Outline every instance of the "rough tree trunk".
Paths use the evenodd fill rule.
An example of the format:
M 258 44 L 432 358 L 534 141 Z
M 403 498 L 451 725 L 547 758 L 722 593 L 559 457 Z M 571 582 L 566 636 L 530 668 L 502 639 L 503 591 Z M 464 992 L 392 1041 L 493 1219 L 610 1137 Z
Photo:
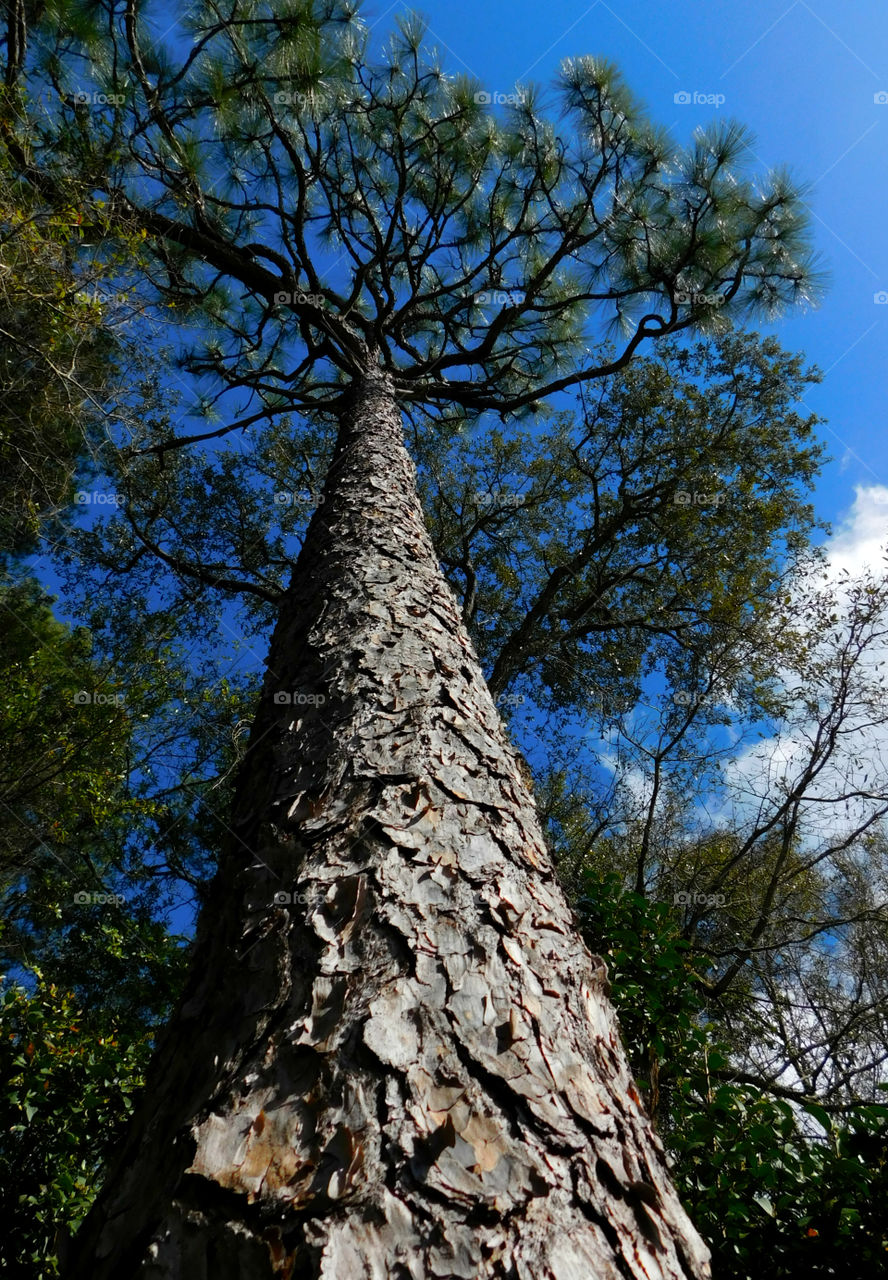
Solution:
M 273 641 L 264 696 L 240 782 L 235 834 L 201 918 L 188 992 L 158 1047 L 148 1093 L 118 1164 L 72 1249 L 71 1280 L 220 1280 L 519 1277 L 526 1280 L 708 1277 L 707 1251 L 679 1204 L 626 1065 L 607 994 L 604 964 L 584 948 L 554 875 L 532 804 L 427 534 L 396 407 L 385 379 L 371 375 L 352 392 L 320 509 L 313 519 Z

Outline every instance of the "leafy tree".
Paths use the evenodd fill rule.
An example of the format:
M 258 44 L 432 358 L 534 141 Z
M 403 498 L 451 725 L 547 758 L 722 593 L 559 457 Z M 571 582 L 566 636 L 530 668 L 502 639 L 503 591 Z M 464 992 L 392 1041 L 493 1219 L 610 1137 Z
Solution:
M 255 692 L 250 682 L 220 680 L 195 663 L 186 671 L 181 655 L 147 631 L 117 636 L 114 655 L 105 648 L 99 609 L 96 629 L 70 628 L 53 617 L 48 596 L 32 579 L 22 578 L 0 587 L 0 606 L 6 619 L 0 650 L 4 695 L 0 717 L 0 835 L 0 917 L 3 925 L 0 952 L 8 964 L 37 964 L 49 981 L 65 982 L 109 1008 L 130 1007 L 131 985 L 103 946 L 94 947 L 109 917 L 137 931 L 154 929 L 174 908 L 180 912 L 205 895 L 215 862 L 212 848 L 225 821 L 226 802 L 219 785 L 236 762 L 239 749 L 231 734 L 231 719 L 240 724 Z M 169 1002 L 160 969 L 155 974 L 159 995 L 148 1007 Z
M 0 956 L 7 976 L 2 1013 L 3 1073 L 7 1110 L 2 1153 L 4 1275 L 55 1275 L 65 1241 L 85 1214 L 138 1091 L 158 1020 L 167 1014 L 182 974 L 183 948 L 165 924 L 173 893 L 181 912 L 181 885 L 203 894 L 210 875 L 208 853 L 221 820 L 203 799 L 236 756 L 229 720 L 243 714 L 244 698 L 237 682 L 208 684 L 196 668 L 186 677 L 169 645 L 140 633 L 115 637 L 115 658 L 100 650 L 101 608 L 89 607 L 97 628 L 69 627 L 53 616 L 51 598 L 21 566 L 23 557 L 61 539 L 90 494 L 74 491 L 95 481 L 108 443 L 108 419 L 129 422 L 123 383 L 148 365 L 125 336 L 138 313 L 138 302 L 107 283 L 121 252 L 135 256 L 132 243 L 109 252 L 101 203 L 70 188 L 70 199 L 44 200 L 40 192 L 14 180 L 7 102 L 0 104 L 0 428 L 0 556 L 7 566 L 0 584 L 0 674 Z M 169 730 L 183 699 L 197 707 L 187 734 L 178 734 L 175 781 L 170 781 Z M 227 720 L 224 740 L 207 730 L 221 714 Z M 139 392 L 140 409 L 150 400 L 147 382 Z
M 884 724 L 883 661 L 885 580 L 867 572 L 859 580 L 798 578 L 759 636 L 773 672 L 769 714 L 753 725 L 764 741 L 750 751 L 742 734 L 721 749 L 705 734 L 690 755 L 711 807 L 718 796 L 717 823 L 696 809 L 683 758 L 693 720 L 730 691 L 730 684 L 701 682 L 677 707 L 668 688 L 660 700 L 661 720 L 631 712 L 612 718 L 614 733 L 637 749 L 619 762 L 633 778 L 635 805 L 600 818 L 600 800 L 589 806 L 556 775 L 548 789 L 549 823 L 590 944 L 605 955 L 634 1074 L 673 1160 L 673 1176 L 713 1252 L 715 1274 L 738 1280 L 765 1273 L 785 1276 L 883 1273 L 887 1242 L 874 1206 L 883 1191 L 887 1110 L 884 1104 L 886 1037 L 884 818 L 888 789 L 877 750 L 865 749 L 866 736 Z
M 586 867 L 619 871 L 625 886 L 654 901 L 679 905 L 685 939 L 708 960 L 701 988 L 739 1057 L 732 1065 L 751 1084 L 835 1107 L 876 1100 L 885 1060 L 885 931 L 888 924 L 884 824 L 888 808 L 888 782 L 878 749 L 865 744 L 885 726 L 883 651 L 888 590 L 883 579 L 867 572 L 857 581 L 820 582 L 815 575 L 800 579 L 757 633 L 758 661 L 772 678 L 743 721 L 735 680 L 749 679 L 745 661 L 709 662 L 709 669 L 680 702 L 668 685 L 653 703 L 611 721 L 616 786 L 631 778 L 619 802 L 605 805 L 597 794 L 587 806 L 578 787 L 567 796 L 563 779 L 553 796 L 557 835 L 574 885 Z M 717 742 L 718 727 L 731 723 L 732 738 Z M 734 715 L 721 714 L 733 698 Z
M 619 874 L 587 872 L 578 908 L 586 938 L 606 955 L 612 989 L 631 1062 L 670 1155 L 672 1172 L 699 1228 L 712 1249 L 714 1274 L 725 1280 L 750 1280 L 761 1273 L 776 1277 L 884 1274 L 888 1245 L 880 1202 L 885 1186 L 888 1133 L 888 1105 L 861 1102 L 832 1111 L 809 1096 L 800 1106 L 746 1080 L 732 1066 L 735 1048 L 723 1039 L 724 1025 L 712 1019 L 700 983 L 712 962 L 687 942 L 676 908 L 624 889 Z
M 74 204 L 42 205 L 38 195 L 14 180 L 12 163 L 0 129 L 0 416 L 0 548 L 4 557 L 33 551 L 44 527 L 75 502 L 77 473 L 87 467 L 100 447 L 103 409 L 119 371 L 121 307 L 102 305 L 105 269 L 94 254 L 80 252 L 78 242 L 85 214 Z
M 763 676 L 754 660 L 759 634 L 782 588 L 807 559 L 814 514 L 805 498 L 823 451 L 810 437 L 816 419 L 800 417 L 793 406 L 818 375 L 767 338 L 731 332 L 693 346 L 661 343 L 655 358 L 640 360 L 599 383 L 594 398 L 584 392 L 576 416 L 562 415 L 555 430 L 503 438 L 500 431 L 428 446 L 425 455 L 431 528 L 486 665 L 491 691 L 500 696 L 524 675 L 539 705 L 582 712 L 586 719 L 603 719 L 614 709 L 638 698 L 641 679 L 668 659 L 675 679 L 688 678 L 710 652 L 730 642 L 736 659 L 739 648 L 761 685 Z
M 183 855 L 174 872 L 179 881 L 199 874 L 200 863 L 184 836 L 200 843 L 200 816 L 189 822 L 189 802 L 174 815 L 178 789 L 188 786 L 184 767 L 170 796 L 149 783 L 153 751 L 134 725 L 145 715 L 158 733 L 160 690 L 130 667 L 125 687 L 119 671 L 100 659 L 94 636 L 84 627 L 71 629 L 54 618 L 48 597 L 32 579 L 22 578 L 1 587 L 0 669 L 4 692 L 0 714 L 0 762 L 2 853 L 0 857 L 0 955 L 6 976 L 0 1052 L 7 1122 L 0 1157 L 4 1223 L 2 1254 L 4 1274 L 54 1276 L 65 1242 L 93 1201 L 107 1158 L 114 1152 L 141 1081 L 157 1025 L 167 1014 L 181 981 L 186 952 L 165 923 L 164 860 Z M 201 794 L 200 753 L 191 755 L 194 793 Z M 163 838 L 162 821 L 179 824 L 177 841 Z M 207 698 L 209 716 L 219 709 Z
M 0 1251 L 4 1276 L 41 1279 L 59 1274 L 58 1259 L 93 1199 L 99 1175 L 121 1139 L 150 1055 L 151 1033 L 143 1026 L 135 1032 L 104 1011 L 84 1008 L 73 993 L 48 982 L 40 971 L 30 973 L 27 987 L 6 980 L 0 995 L 0 1075 L 4 1081 L 2 1138 L 0 1142 L 0 1196 L 4 1225 Z M 127 946 L 124 935 L 109 936 L 110 950 Z
M 56 861 L 64 858 L 63 850 L 85 833 L 99 831 L 114 806 L 127 765 L 128 734 L 120 682 L 115 673 L 94 660 L 91 638 L 86 628 L 70 629 L 53 617 L 46 594 L 32 578 L 6 582 L 0 589 L 0 605 L 4 620 L 0 652 L 4 692 L 0 725 L 2 808 L 0 819 L 0 873 L 7 884 L 29 871 L 54 847 Z M 105 887 L 97 872 L 95 888 Z

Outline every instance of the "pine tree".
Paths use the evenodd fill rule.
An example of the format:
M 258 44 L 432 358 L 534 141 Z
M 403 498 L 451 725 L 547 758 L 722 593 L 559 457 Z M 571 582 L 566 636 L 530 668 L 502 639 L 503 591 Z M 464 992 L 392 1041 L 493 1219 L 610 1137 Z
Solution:
M 197 321 L 204 334 L 181 355 L 184 369 L 238 409 L 232 428 L 289 410 L 338 427 L 324 492 L 280 609 L 263 696 L 240 778 L 230 840 L 199 927 L 190 984 L 156 1054 L 145 1100 L 101 1196 L 72 1248 L 72 1277 L 487 1276 L 705 1277 L 707 1252 L 679 1204 L 629 1073 L 607 996 L 605 965 L 584 948 L 551 866 L 531 800 L 426 531 L 402 424 L 430 434 L 444 421 L 498 411 L 506 422 L 625 366 L 648 338 L 724 327 L 755 308 L 774 309 L 807 293 L 811 278 L 798 199 L 782 176 L 756 186 L 739 173 L 747 139 L 731 124 L 700 135 L 683 151 L 646 121 L 612 67 L 585 57 L 564 65 L 559 91 L 566 121 L 555 129 L 534 91 L 519 89 L 504 119 L 486 108 L 479 85 L 445 75 L 410 19 L 381 58 L 371 59 L 351 8 L 330 3 L 200 5 L 189 17 L 191 45 L 151 43 L 145 19 L 130 4 L 73 9 L 50 70 L 62 91 L 48 127 L 17 99 L 18 164 L 45 199 L 75 165 L 127 238 L 145 237 L 141 286 Z M 611 347 L 594 338 L 594 322 L 611 324 Z

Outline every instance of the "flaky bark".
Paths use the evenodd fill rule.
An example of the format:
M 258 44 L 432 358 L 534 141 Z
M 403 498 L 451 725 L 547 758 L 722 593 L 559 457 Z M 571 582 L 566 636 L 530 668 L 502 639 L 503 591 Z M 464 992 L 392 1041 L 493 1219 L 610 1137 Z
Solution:
M 75 1244 L 71 1280 L 266 1280 L 275 1275 L 340 1280 L 443 1277 L 591 1280 L 709 1276 L 706 1250 L 678 1202 L 626 1065 L 606 992 L 605 967 L 580 941 L 547 854 L 532 803 L 427 535 L 397 411 L 385 379 L 370 377 L 354 389 L 319 510 L 312 521 L 272 645 L 266 687 L 240 783 L 236 832 L 200 924 L 190 988 L 157 1053 L 148 1095 L 119 1164 Z

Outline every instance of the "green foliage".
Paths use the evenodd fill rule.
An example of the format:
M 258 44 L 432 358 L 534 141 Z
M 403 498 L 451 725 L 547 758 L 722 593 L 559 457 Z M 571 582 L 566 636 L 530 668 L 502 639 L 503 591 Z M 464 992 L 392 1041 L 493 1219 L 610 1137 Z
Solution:
M 121 816 L 121 782 L 127 770 L 130 733 L 124 706 L 125 694 L 119 673 L 97 660 L 89 631 L 83 627 L 71 629 L 54 619 L 47 595 L 32 578 L 0 583 L 0 677 L 3 691 L 0 697 L 0 778 L 4 799 L 0 822 L 0 884 L 26 872 L 47 849 L 55 849 L 57 858 L 76 841 L 97 834 L 112 816 Z
M 534 87 L 523 88 L 505 113 L 488 110 L 481 85 L 445 72 L 416 19 L 402 20 L 380 57 L 374 57 L 355 5 L 332 2 L 287 6 L 249 3 L 246 16 L 202 4 L 152 24 L 152 4 L 140 6 L 130 23 L 76 26 L 65 13 L 55 32 L 44 22 L 37 52 L 15 69 L 11 117 L 19 173 L 37 190 L 62 195 L 75 172 L 85 191 L 102 192 L 125 240 L 145 235 L 148 253 L 134 264 L 133 276 L 160 319 L 167 304 L 201 322 L 180 341 L 183 366 L 192 374 L 251 395 L 269 414 L 283 407 L 334 410 L 343 382 L 374 363 L 390 371 L 400 403 L 436 422 L 448 409 L 528 411 L 547 394 L 588 383 L 627 363 L 643 341 L 681 332 L 724 332 L 737 318 L 774 313 L 817 292 L 804 206 L 784 176 L 749 177 L 750 139 L 736 123 L 700 132 L 683 148 L 649 120 L 610 66 L 589 57 L 564 63 L 551 110 Z M 623 349 L 600 365 L 591 360 L 601 317 Z
M 680 919 L 670 907 L 623 889 L 619 873 L 588 873 L 576 904 L 585 937 L 605 958 L 630 1062 L 669 1153 L 674 1179 L 695 1223 L 712 1248 L 714 1280 L 792 1280 L 796 1277 L 888 1276 L 888 1228 L 884 1211 L 888 1187 L 888 1106 L 860 1104 L 833 1114 L 812 1100 L 802 1106 L 733 1078 L 731 1049 L 708 1011 L 700 979 L 705 963 L 682 936 Z
M 710 1088 L 705 1095 L 694 1094 L 688 1081 L 680 1119 L 675 1120 L 666 1141 L 676 1160 L 674 1172 L 680 1192 L 697 1226 L 713 1247 L 715 1276 L 730 1280 L 754 1280 L 763 1275 L 785 1280 L 795 1277 L 876 1276 L 888 1275 L 888 1231 L 884 1209 L 888 1187 L 888 1106 L 861 1106 L 834 1120 L 813 1103 L 807 1112 L 828 1126 L 823 1136 L 799 1110 L 782 1099 L 726 1082 Z
M 193 921 L 196 902 L 207 892 L 226 825 L 229 776 L 235 768 L 255 693 L 252 683 L 208 675 L 197 666 L 185 671 L 172 648 L 143 628 L 130 600 L 130 630 L 118 632 L 115 663 L 101 653 L 102 609 L 95 609 L 96 630 L 67 627 L 54 618 L 46 594 L 30 579 L 0 587 L 5 626 L 0 633 L 0 782 L 5 803 L 0 808 L 0 965 L 39 968 L 46 981 L 63 987 L 138 1035 L 168 1008 L 180 977 L 181 951 L 168 932 L 171 918 L 181 930 Z M 84 691 L 108 701 L 78 701 Z
M 755 334 L 731 333 L 686 346 L 664 341 L 653 358 L 637 360 L 582 398 L 578 414 L 564 413 L 525 432 L 484 423 L 420 442 L 421 486 L 432 534 L 453 585 L 465 603 L 465 614 L 496 694 L 530 673 L 536 702 L 594 717 L 600 707 L 637 697 L 638 680 L 655 665 L 669 666 L 674 687 L 692 683 L 718 644 L 742 641 L 741 677 L 748 695 L 760 696 L 769 664 L 758 659 L 764 625 L 777 606 L 779 579 L 803 556 L 816 523 L 807 497 L 824 452 L 811 433 L 817 420 L 797 413 L 796 405 L 819 375 L 773 341 Z
M 69 201 L 49 207 L 12 177 L 13 161 L 0 139 L 0 473 L 0 558 L 33 551 L 44 525 L 73 503 L 77 468 L 88 462 L 97 445 L 95 428 L 102 404 L 117 376 L 121 346 L 108 308 L 103 304 L 109 267 L 81 244 L 88 215 L 72 190 Z M 101 202 L 92 212 L 103 218 Z
M 5 800 L 0 812 L 0 955 L 8 975 L 0 1010 L 0 1078 L 5 1086 L 0 1151 L 0 1208 L 4 1224 L 0 1252 L 4 1276 L 56 1276 L 56 1251 L 85 1213 L 98 1186 L 103 1165 L 119 1140 L 150 1052 L 154 1026 L 166 1016 L 183 978 L 185 952 L 163 923 L 158 888 L 165 876 L 197 874 L 215 835 L 191 814 L 203 784 L 200 752 L 190 755 L 194 789 L 176 804 L 189 773 L 183 756 L 172 796 L 150 772 L 157 762 L 142 729 L 143 715 L 158 733 L 162 719 L 174 713 L 165 679 L 176 672 L 170 653 L 154 647 L 152 664 L 144 660 L 148 635 L 118 650 L 118 665 L 106 660 L 89 628 L 70 628 L 54 617 L 47 594 L 30 578 L 0 585 L 4 624 L 0 632 L 0 785 Z M 204 689 L 203 701 L 209 721 L 221 711 Z M 224 717 L 240 709 L 234 693 L 222 700 Z M 164 855 L 179 859 L 177 872 L 164 871 Z M 175 829 L 175 840 L 164 840 L 163 823 Z
M 5 800 L 0 812 L 0 953 L 8 975 L 0 1010 L 0 1077 L 4 1085 L 0 1151 L 0 1209 L 4 1222 L 0 1251 L 4 1276 L 56 1276 L 55 1253 L 66 1230 L 75 1230 L 97 1187 L 101 1168 L 121 1135 L 150 1050 L 153 1025 L 166 1014 L 182 976 L 183 949 L 149 910 L 152 882 L 125 865 L 125 841 L 145 829 L 152 807 L 127 787 L 133 748 L 132 725 L 125 705 L 127 694 L 141 695 L 134 681 L 125 691 L 119 670 L 102 661 L 88 628 L 70 628 L 54 618 L 47 594 L 30 578 L 0 586 L 4 624 L 0 632 L 0 785 Z
M 652 1114 L 671 1113 L 676 1089 L 697 1071 L 708 1042 L 702 1019 L 704 1006 L 694 979 L 691 953 L 670 906 L 651 902 L 639 894 L 624 890 L 620 873 L 599 874 L 587 869 L 576 905 L 586 939 L 605 957 L 631 1064 Z
M 93 1199 L 104 1165 L 114 1154 L 142 1084 L 153 1037 L 145 1026 L 136 1035 L 102 1013 L 89 1012 L 72 993 L 46 982 L 39 971 L 31 974 L 30 990 L 7 979 L 0 994 L 0 1112 L 0 1211 L 4 1225 L 0 1238 L 0 1268 L 9 1279 L 45 1280 L 59 1274 L 57 1253 L 68 1235 L 75 1231 Z

